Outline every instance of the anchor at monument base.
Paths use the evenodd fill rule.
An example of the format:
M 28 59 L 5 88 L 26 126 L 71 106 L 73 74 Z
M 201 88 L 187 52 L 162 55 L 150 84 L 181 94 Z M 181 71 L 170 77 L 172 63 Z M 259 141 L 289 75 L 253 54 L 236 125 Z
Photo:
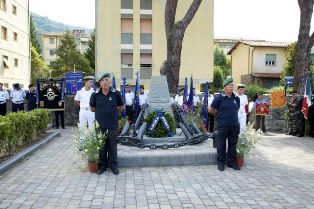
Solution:
M 130 125 L 127 120 L 118 139 L 119 143 L 129 146 L 135 146 L 141 148 L 146 148 L 155 149 L 159 148 L 163 149 L 174 148 L 178 148 L 182 146 L 189 145 L 198 144 L 210 138 L 215 139 L 215 133 L 202 133 L 198 128 L 195 123 L 188 123 L 184 116 L 182 108 L 174 102 L 172 105 L 169 93 L 167 81 L 165 76 L 152 76 L 150 91 L 148 95 L 147 104 L 142 109 L 135 123 L 135 124 Z M 162 111 L 174 117 L 179 127 L 176 132 L 179 133 L 171 137 L 155 138 L 149 137 L 144 134 L 152 130 L 152 126 L 143 120 L 143 119 L 153 112 L 158 112 L 155 123 L 162 122 L 169 134 L 169 128 L 166 120 L 163 116 Z

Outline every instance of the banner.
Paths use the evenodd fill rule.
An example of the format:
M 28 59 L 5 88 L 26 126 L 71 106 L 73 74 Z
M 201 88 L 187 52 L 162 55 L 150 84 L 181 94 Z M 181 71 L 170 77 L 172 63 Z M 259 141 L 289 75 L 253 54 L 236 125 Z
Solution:
M 208 82 L 206 82 L 205 87 L 203 104 L 202 108 L 202 112 L 204 119 L 204 124 L 207 129 L 208 127 L 208 98 L 209 94 L 208 87 Z
M 76 95 L 77 91 L 81 90 L 83 86 L 83 76 L 81 72 L 77 72 L 73 73 L 74 72 L 67 72 L 69 73 L 65 73 L 66 91 L 66 95 Z
M 272 108 L 277 108 L 284 107 L 286 104 L 285 91 L 283 90 L 277 90 L 279 91 L 274 91 L 270 93 L 271 99 L 271 104 Z
M 60 111 L 64 110 L 64 84 L 63 79 L 37 79 L 37 85 L 36 90 L 38 93 L 39 104 L 39 108 L 44 108 L 49 109 L 55 111 Z
M 268 116 L 269 114 L 270 109 L 269 108 L 269 103 L 265 103 L 261 104 L 256 104 L 256 115 Z

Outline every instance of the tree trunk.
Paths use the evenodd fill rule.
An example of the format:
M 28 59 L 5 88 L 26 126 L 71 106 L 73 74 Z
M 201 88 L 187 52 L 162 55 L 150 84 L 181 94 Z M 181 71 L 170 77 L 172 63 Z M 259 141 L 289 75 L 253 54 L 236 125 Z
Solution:
M 202 1 L 203 0 L 194 0 L 191 5 L 189 9 L 182 20 L 175 23 L 175 17 L 177 6 L 178 0 L 167 0 L 166 4 L 165 13 L 165 23 L 167 43 L 167 60 L 165 60 L 160 69 L 161 75 L 165 75 L 167 77 L 168 85 L 170 93 L 176 93 L 178 89 L 180 65 L 181 65 L 181 58 L 182 44 L 185 32 L 187 27 L 192 20 Z
M 307 73 L 310 69 L 310 55 L 311 49 L 314 43 L 314 34 L 310 35 L 312 12 L 313 14 L 313 8 L 314 0 L 298 0 L 299 5 L 300 9 L 300 25 L 297 45 L 296 52 L 296 56 L 294 74 L 293 89 L 297 91 L 301 94 L 303 94 L 305 86 L 306 77 Z

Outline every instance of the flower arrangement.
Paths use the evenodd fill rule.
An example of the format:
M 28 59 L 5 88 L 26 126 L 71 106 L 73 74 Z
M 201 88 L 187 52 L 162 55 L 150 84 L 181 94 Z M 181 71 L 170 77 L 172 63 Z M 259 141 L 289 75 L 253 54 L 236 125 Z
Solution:
M 89 162 L 98 162 L 99 158 L 99 151 L 105 142 L 107 135 L 107 133 L 102 133 L 100 130 L 97 121 L 93 127 L 89 127 L 85 126 L 81 129 L 78 123 L 78 128 L 75 135 L 74 140 L 75 144 L 76 144 L 79 155 L 84 159 L 88 159 Z
M 237 140 L 237 145 L 236 150 L 238 159 L 239 158 L 244 158 L 244 156 L 249 154 L 251 150 L 252 150 L 255 148 L 255 144 L 261 139 L 261 134 L 253 131 L 251 126 L 248 126 L 246 130 L 246 131 L 239 135 L 238 142 Z
M 150 132 L 148 135 L 149 136 L 155 138 L 163 137 L 167 137 L 168 134 L 164 126 L 160 120 L 151 134 Z M 174 134 L 176 130 L 176 124 L 174 118 L 169 114 L 165 112 L 163 112 L 163 114 L 165 117 L 170 127 L 170 129 Z M 154 119 L 157 115 L 157 112 L 153 112 L 147 116 L 146 117 L 144 120 L 146 123 L 147 121 L 148 127 L 152 124 L 152 123 Z

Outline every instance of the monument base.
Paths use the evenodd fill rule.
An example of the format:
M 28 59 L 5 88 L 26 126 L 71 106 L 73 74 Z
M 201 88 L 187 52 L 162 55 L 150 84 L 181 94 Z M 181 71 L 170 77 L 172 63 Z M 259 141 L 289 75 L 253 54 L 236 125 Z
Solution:
M 216 149 L 212 147 L 213 143 L 211 138 L 199 144 L 193 145 L 187 145 L 179 148 L 163 149 L 159 149 L 139 148 L 132 146 L 118 145 L 118 163 L 119 167 L 138 167 L 161 166 L 186 165 L 217 164 L 216 153 Z

